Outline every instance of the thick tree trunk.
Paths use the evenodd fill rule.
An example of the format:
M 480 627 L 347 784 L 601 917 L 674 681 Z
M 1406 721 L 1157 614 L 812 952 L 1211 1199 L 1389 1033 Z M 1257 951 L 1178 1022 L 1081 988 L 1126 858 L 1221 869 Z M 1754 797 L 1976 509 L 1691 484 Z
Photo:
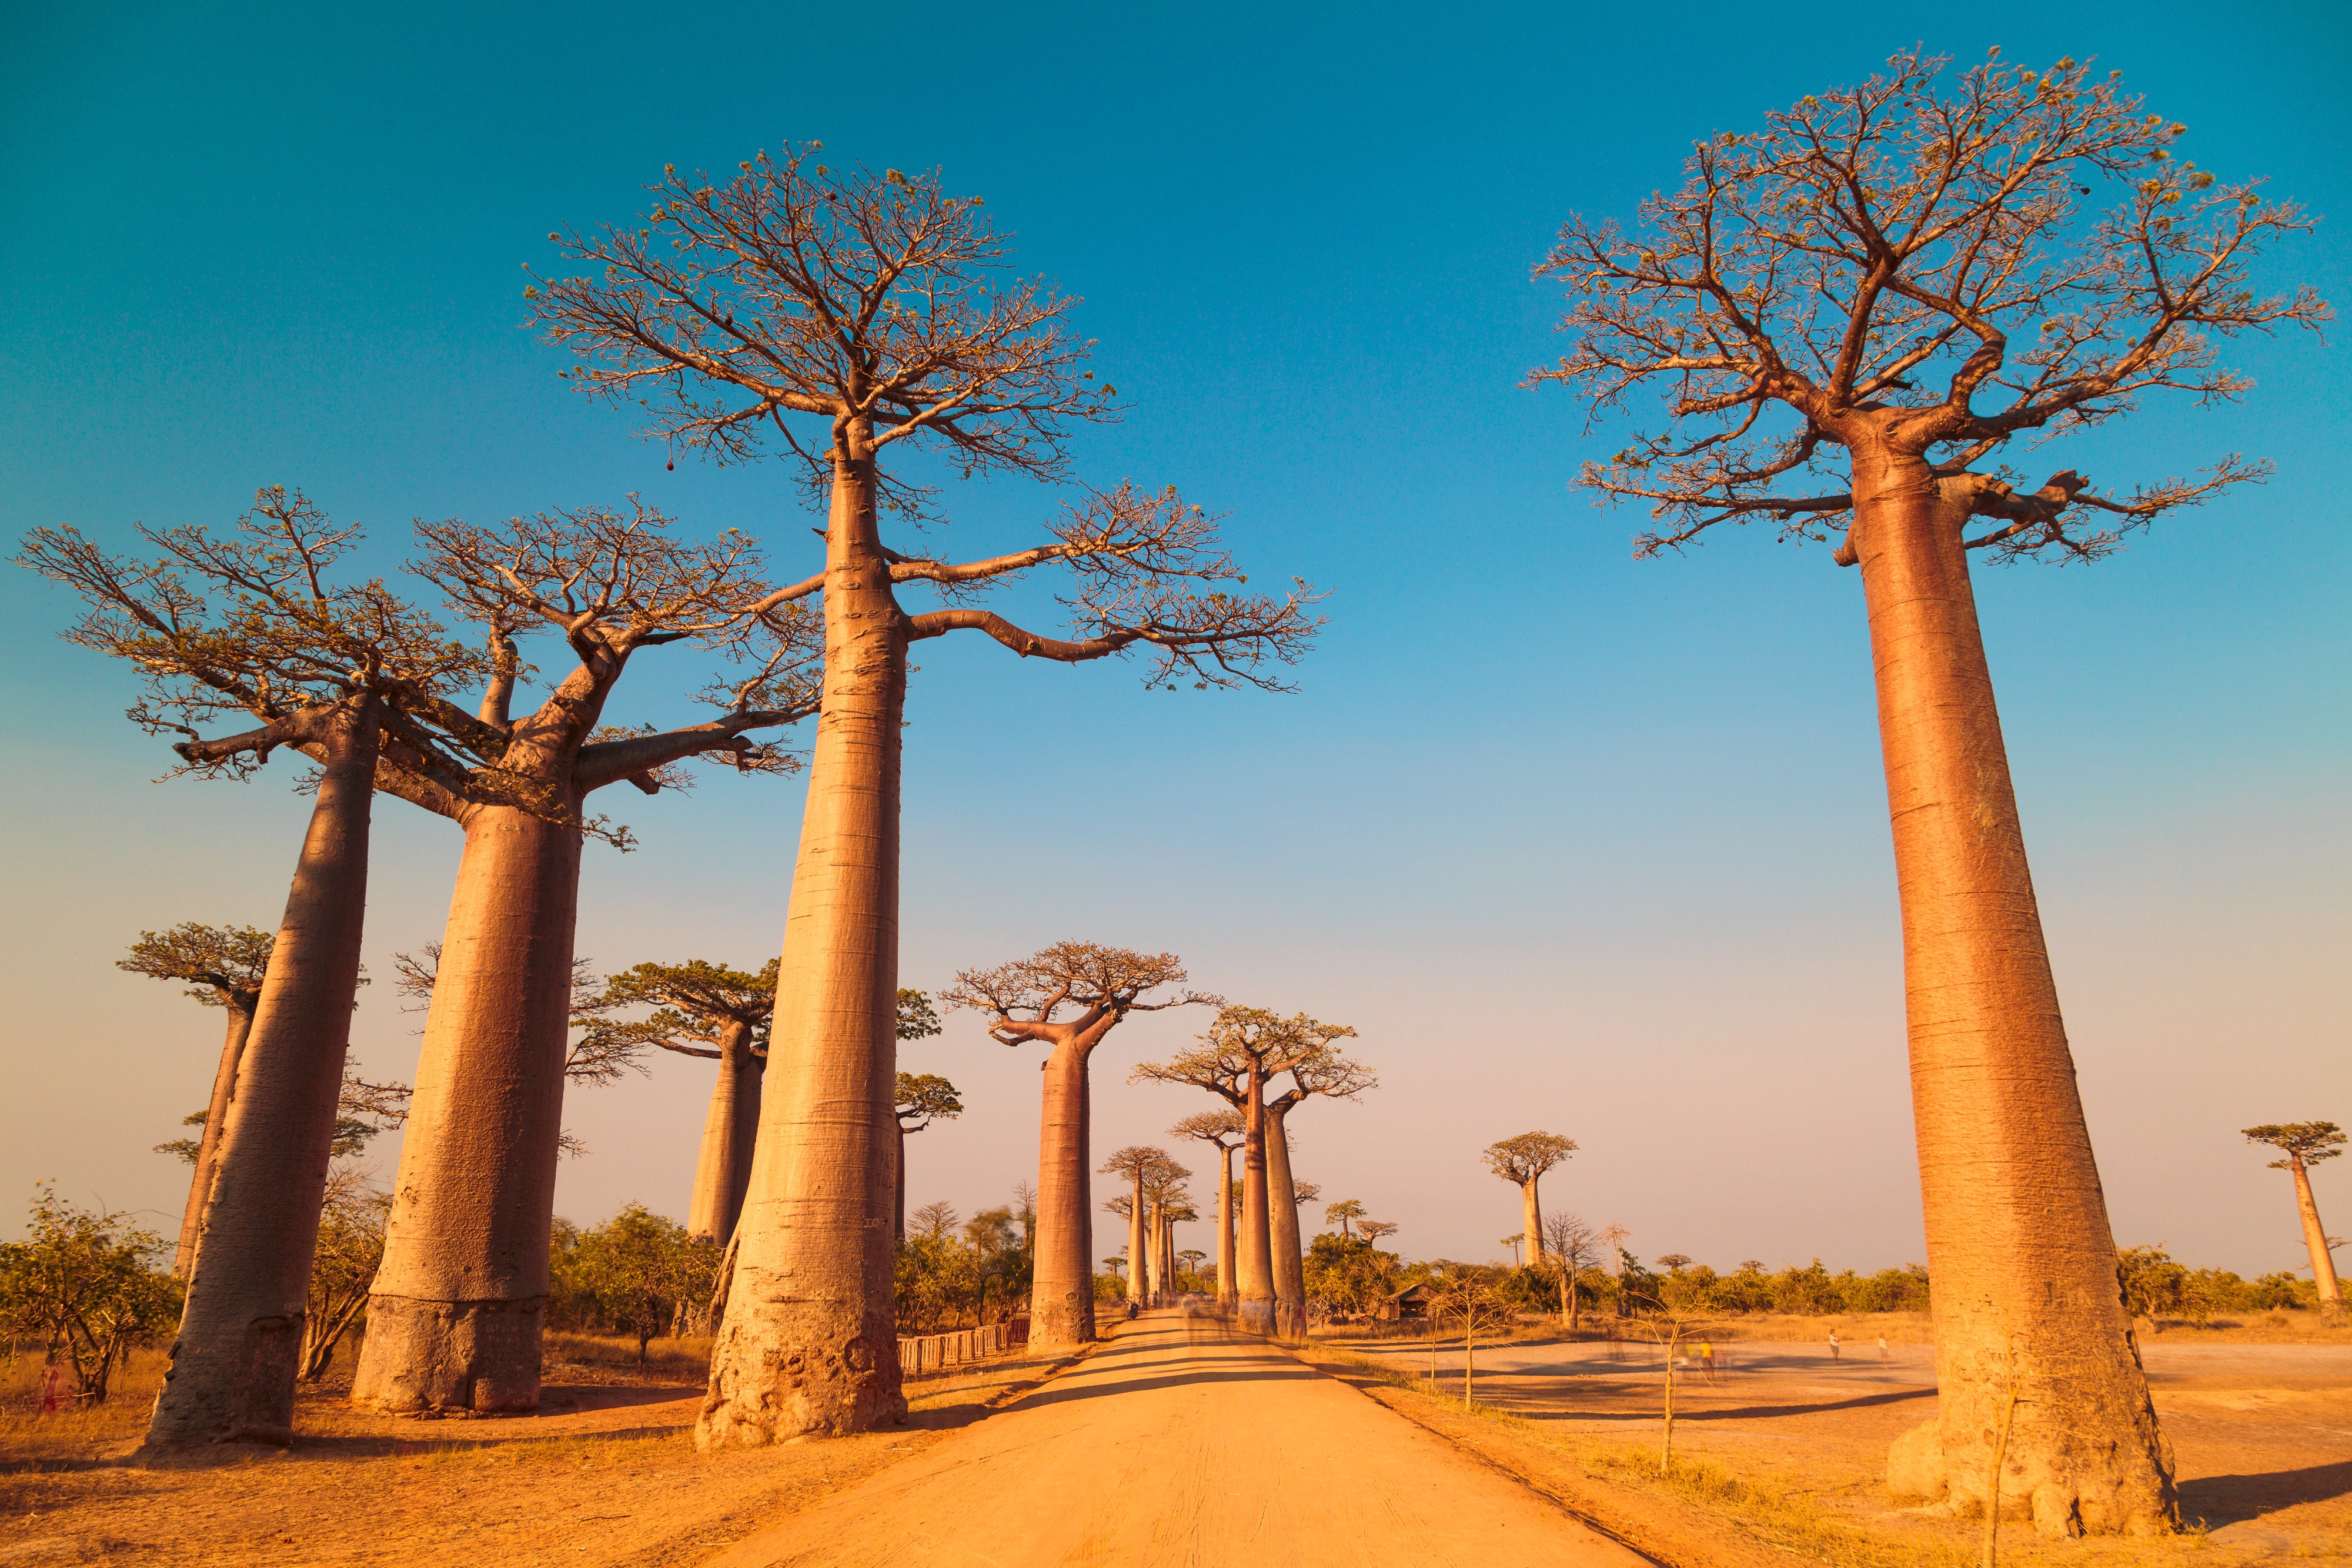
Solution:
M 203 1213 L 212 1189 L 221 1142 L 234 1094 L 236 1072 L 254 1018 L 249 1006 L 239 993 L 225 992 L 222 999 L 227 1015 L 225 1043 L 200 1137 L 188 1197 L 175 1250 L 173 1275 L 184 1281 L 192 1277 Z
M 2290 1156 L 2290 1167 L 2296 1191 L 2299 1213 L 2310 1255 L 2321 1309 L 2331 1315 L 2343 1312 L 2339 1283 L 2309 1182 L 2306 1166 L 2301 1158 Z
M 894 1188 L 895 1226 L 894 1241 L 903 1245 L 906 1233 L 906 1146 L 907 1132 L 903 1122 L 898 1122 L 895 1145 Z
M 1943 497 L 1924 465 L 1856 452 L 1854 535 L 1866 595 L 1903 922 L 1908 1035 L 1938 1364 L 1939 1422 L 1897 1441 L 1889 1484 L 1976 1515 L 1991 1491 L 1994 1434 L 2010 1395 L 2020 1398 L 2000 1490 L 2004 1511 L 2032 1516 L 2042 1535 L 2168 1530 L 2176 1514 L 2170 1457 L 2158 1430 L 2117 1282 L 2116 1257 L 2047 956 L 1962 544 L 1963 505 Z
M 1237 1300 L 1235 1282 L 1236 1249 L 1232 1177 L 1232 1148 L 1219 1145 L 1220 1166 L 1218 1202 L 1217 1300 L 1220 1308 L 1230 1311 Z
M 734 1293 L 716 1345 L 696 1439 L 703 1448 L 768 1444 L 809 1432 L 850 1434 L 904 1418 L 893 1293 L 893 1207 L 901 728 L 907 666 L 905 632 L 875 526 L 871 457 L 836 460 L 827 539 L 824 685 L 782 952 L 768 1068 L 778 1092 L 763 1100 L 762 1126 L 743 1218 Z
M 1522 1184 L 1524 1239 L 1525 1255 L 1528 1266 L 1540 1268 L 1545 1255 L 1542 1233 L 1542 1220 L 1538 1191 L 1540 1176 L 1537 1176 Z
M 559 1156 L 581 846 L 579 831 L 509 806 L 478 806 L 470 812 L 389 1215 L 383 1263 L 373 1286 L 352 1399 L 392 1410 L 529 1411 L 539 1405 L 541 1332 L 549 1277 L 553 1190 Z
M 1303 1260 L 1296 1193 L 1290 1167 L 1285 1124 L 1287 1107 L 1266 1106 L 1265 1113 L 1267 1175 L 1266 1202 L 1270 1259 L 1276 1301 L 1276 1317 L 1277 1332 L 1286 1338 L 1301 1337 L 1305 1328 Z
M 1244 1124 L 1243 1202 L 1236 1274 L 1240 1325 L 1257 1333 L 1274 1333 L 1276 1291 L 1268 1214 L 1267 1117 L 1263 1100 L 1264 1075 L 1253 1071 L 1247 1080 L 1247 1094 L 1244 1108 Z
M 1087 1343 L 1096 1339 L 1093 1281 L 1089 1087 L 1087 1049 L 1075 1040 L 1058 1043 L 1044 1069 L 1030 1334 L 1032 1343 L 1041 1346 Z
M 289 1442 L 308 1294 L 361 959 L 379 716 L 373 701 L 347 702 L 330 719 L 316 802 L 236 1077 L 179 1333 L 146 1440 L 154 1448 L 248 1437 Z
M 719 1041 L 719 1063 L 701 1143 L 688 1225 L 689 1233 L 724 1245 L 732 1235 L 747 1189 L 759 1124 L 764 1062 L 751 1049 L 751 1026 L 731 1019 L 722 1025 Z M 899 1224 L 903 1235 L 903 1200 Z
M 1126 1296 L 1130 1302 L 1139 1302 L 1144 1300 L 1148 1287 L 1148 1265 L 1146 1256 L 1145 1207 L 1142 1195 L 1142 1185 L 1139 1175 L 1134 1181 L 1129 1197 L 1129 1239 L 1127 1249 Z

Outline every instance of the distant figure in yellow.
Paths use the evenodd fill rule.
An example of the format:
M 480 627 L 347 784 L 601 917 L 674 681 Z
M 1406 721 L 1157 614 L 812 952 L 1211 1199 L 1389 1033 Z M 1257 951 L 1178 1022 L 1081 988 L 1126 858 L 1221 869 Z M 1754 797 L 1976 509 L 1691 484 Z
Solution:
M 1835 1331 L 1833 1327 L 1828 1333 L 1828 1345 L 1833 1362 L 1841 1360 L 1841 1346 Z

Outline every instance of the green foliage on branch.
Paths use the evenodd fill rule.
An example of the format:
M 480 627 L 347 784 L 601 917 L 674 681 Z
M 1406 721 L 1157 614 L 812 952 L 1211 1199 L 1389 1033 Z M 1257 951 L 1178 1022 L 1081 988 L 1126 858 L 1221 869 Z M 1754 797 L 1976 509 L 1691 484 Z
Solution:
M 901 1334 L 924 1334 L 1004 1321 L 1026 1307 L 1032 1281 L 1033 1260 L 1028 1228 L 1012 1206 L 984 1209 L 958 1228 L 953 1209 L 941 1202 L 918 1209 L 907 1237 L 898 1244 L 895 1270 L 897 1315 Z
M 0 1330 L 16 1339 L 43 1341 L 49 1354 L 64 1354 L 71 1362 L 81 1402 L 98 1404 L 107 1397 L 110 1377 L 130 1347 L 152 1343 L 177 1325 L 181 1306 L 180 1285 L 153 1263 L 169 1249 L 160 1237 L 122 1214 L 81 1209 L 58 1198 L 50 1184 L 43 1183 L 32 1206 L 27 1238 L 0 1246 Z

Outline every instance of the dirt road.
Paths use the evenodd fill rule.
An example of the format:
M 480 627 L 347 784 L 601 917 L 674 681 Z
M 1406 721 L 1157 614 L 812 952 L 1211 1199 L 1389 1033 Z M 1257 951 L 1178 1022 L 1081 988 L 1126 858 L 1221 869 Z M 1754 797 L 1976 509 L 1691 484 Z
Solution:
M 1171 1308 L 1129 1324 L 1077 1368 L 980 1424 L 712 1559 L 707 1568 L 946 1568 L 1112 1564 L 1131 1568 L 1270 1562 L 1294 1568 L 1634 1568 L 1645 1560 L 1575 1521 L 1551 1504 L 1349 1387 L 1206 1316 Z

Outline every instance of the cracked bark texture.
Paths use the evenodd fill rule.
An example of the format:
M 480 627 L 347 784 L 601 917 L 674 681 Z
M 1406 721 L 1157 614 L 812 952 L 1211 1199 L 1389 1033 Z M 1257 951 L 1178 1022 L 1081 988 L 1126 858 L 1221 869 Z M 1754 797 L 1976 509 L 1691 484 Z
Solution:
M 2018 1397 L 2000 1489 L 2004 1517 L 2031 1518 L 2043 1536 L 2160 1531 L 2175 1514 L 2171 1457 L 2157 1424 L 2117 1279 L 2116 1252 L 2039 916 L 1961 537 L 1969 505 L 1916 459 L 1864 443 L 1854 448 L 1856 521 L 1849 542 L 1861 557 L 1902 913 L 1910 1061 L 1937 1351 L 1939 1420 L 1897 1442 L 1889 1481 L 1979 1515 L 1990 1490 L 1995 1439 L 2010 1394 Z
M 146 1438 L 152 1449 L 240 1439 L 289 1443 L 311 1269 L 360 967 L 379 716 L 373 699 L 358 697 L 338 705 L 318 735 L 322 769 L 311 816 L 253 1021 L 239 1061 L 182 1322 Z

